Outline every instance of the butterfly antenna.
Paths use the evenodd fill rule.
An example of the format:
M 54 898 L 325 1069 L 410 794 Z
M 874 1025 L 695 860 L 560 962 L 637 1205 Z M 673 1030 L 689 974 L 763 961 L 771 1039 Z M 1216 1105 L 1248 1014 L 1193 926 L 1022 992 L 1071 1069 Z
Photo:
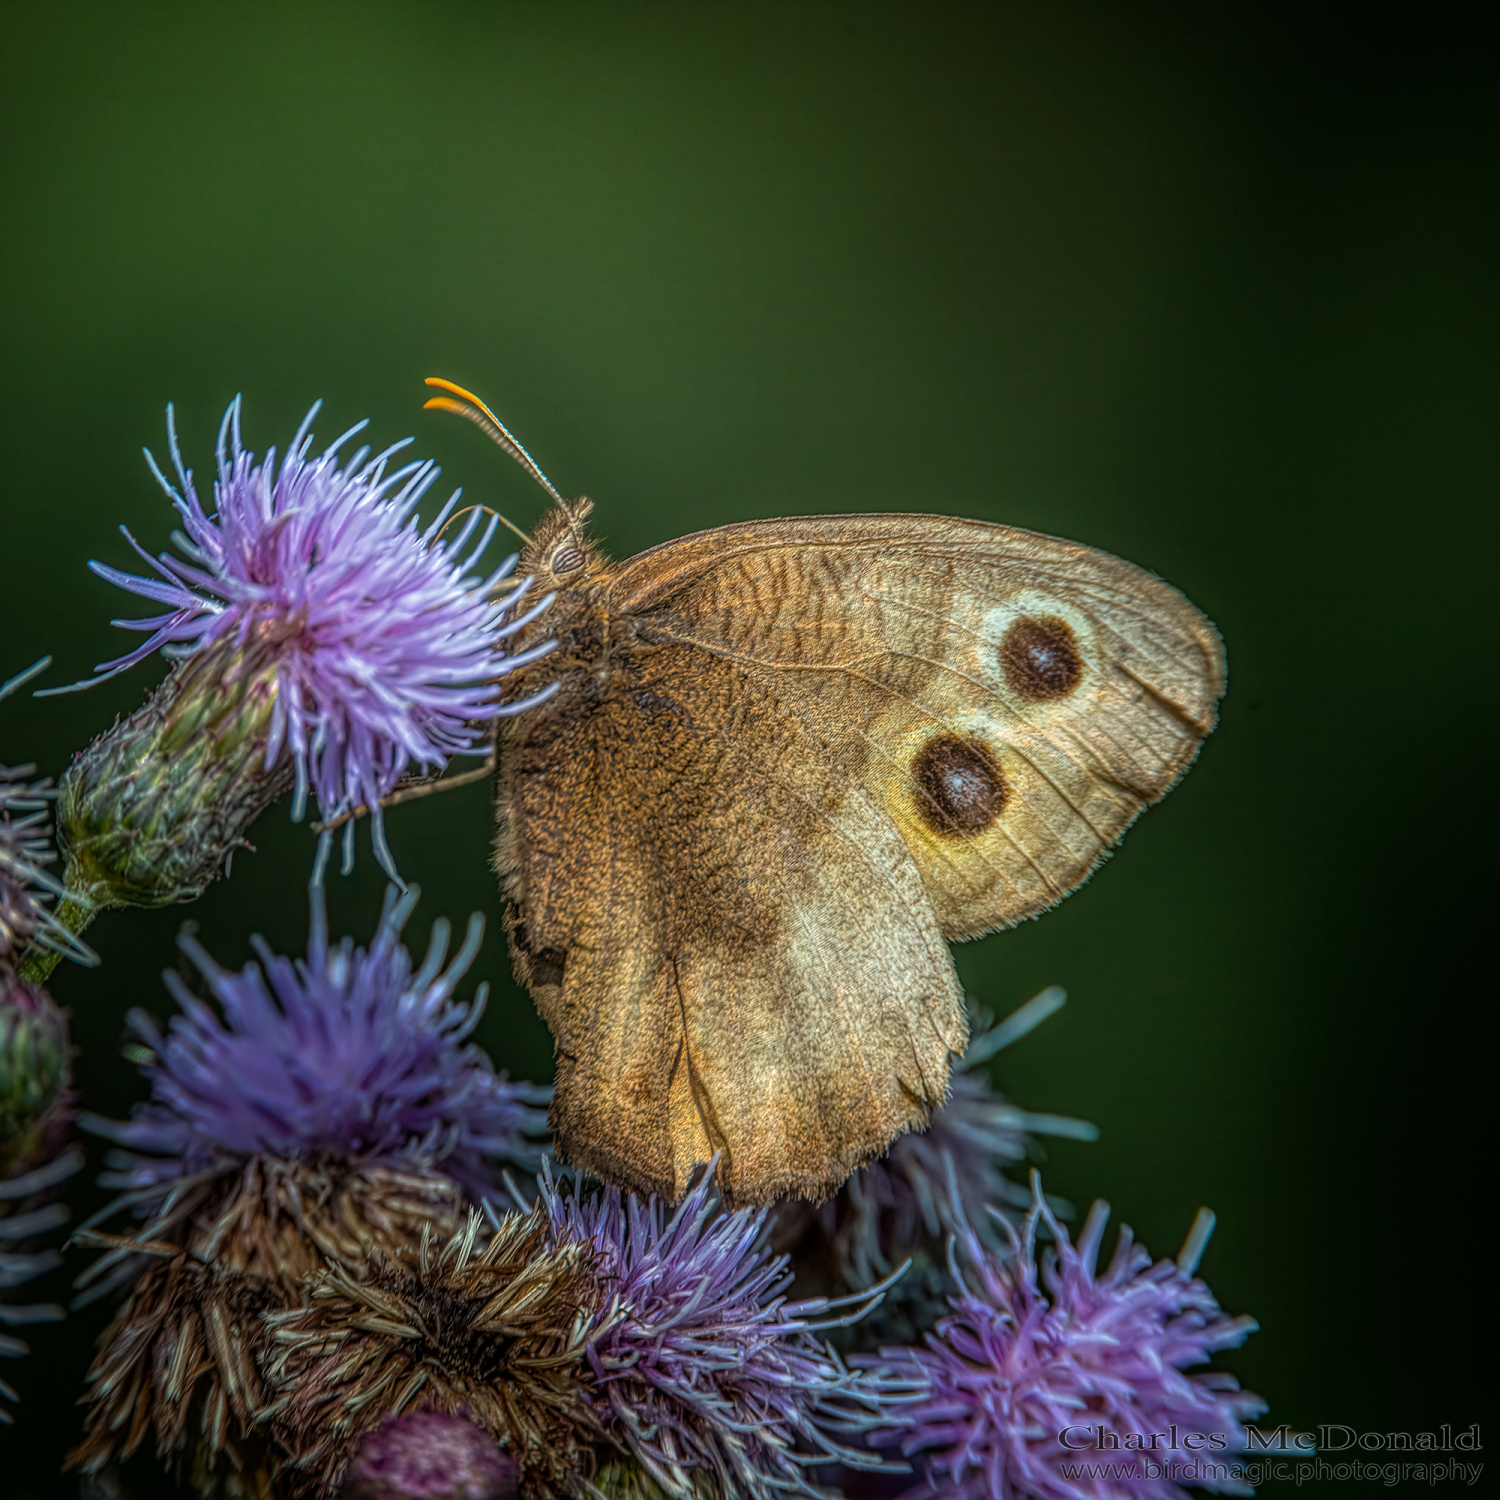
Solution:
M 566 502 L 536 462 L 493 412 L 478 396 L 451 382 L 438 377 L 426 377 L 425 384 L 451 392 L 458 400 L 445 396 L 431 398 L 424 403 L 424 408 L 448 411 L 464 417 L 482 430 L 531 476 L 571 516 L 571 512 Z

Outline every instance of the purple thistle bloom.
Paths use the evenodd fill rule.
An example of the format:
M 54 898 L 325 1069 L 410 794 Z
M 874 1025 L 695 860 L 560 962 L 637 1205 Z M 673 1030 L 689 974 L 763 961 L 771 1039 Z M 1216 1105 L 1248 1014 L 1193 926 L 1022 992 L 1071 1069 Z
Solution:
M 1186 1376 L 1181 1371 L 1241 1342 L 1257 1326 L 1251 1318 L 1224 1316 L 1208 1287 L 1194 1273 L 1215 1221 L 1201 1211 L 1177 1260 L 1155 1263 L 1122 1227 L 1113 1259 L 1102 1276 L 1095 1268 L 1109 1207 L 1096 1202 L 1075 1248 L 1047 1205 L 1033 1175 L 1034 1206 L 1006 1259 L 991 1255 L 968 1226 L 958 1235 L 971 1279 L 953 1262 L 959 1292 L 923 1347 L 886 1349 L 859 1362 L 926 1387 L 924 1398 L 907 1410 L 909 1429 L 880 1435 L 880 1443 L 926 1458 L 926 1478 L 907 1495 L 955 1497 L 959 1500 L 1185 1500 L 1185 1491 L 1170 1478 L 1072 1477 L 1063 1470 L 1101 1457 L 1126 1461 L 1175 1423 L 1180 1433 L 1224 1434 L 1231 1450 L 1244 1447 L 1243 1423 L 1262 1413 L 1265 1404 L 1223 1373 Z M 1036 1235 L 1043 1221 L 1057 1243 L 1038 1266 Z M 1184 1482 L 1243 1492 L 1243 1486 L 1194 1475 Z
M 436 920 L 427 956 L 417 971 L 399 938 L 419 893 L 388 890 L 380 925 L 368 951 L 347 940 L 330 948 L 321 893 L 314 889 L 308 957 L 297 961 L 276 955 L 257 937 L 258 958 L 237 974 L 222 970 L 190 934 L 178 939 L 217 999 L 223 1020 L 170 971 L 163 978 L 181 1008 L 163 1036 L 153 1018 L 138 1009 L 128 1017 L 153 1097 L 124 1124 L 88 1117 L 89 1127 L 128 1148 L 103 1185 L 124 1189 L 130 1203 L 156 1203 L 185 1177 L 242 1161 L 255 1153 L 284 1157 L 321 1153 L 408 1163 L 445 1174 L 477 1195 L 496 1186 L 495 1159 L 533 1168 L 539 1158 L 525 1137 L 544 1132 L 547 1089 L 497 1076 L 486 1054 L 466 1040 L 480 1019 L 489 987 L 481 985 L 470 1004 L 454 1002 L 453 993 L 478 950 L 484 926 L 478 914 L 471 918 L 465 943 L 445 970 L 449 923 Z
M 540 1183 L 558 1243 L 579 1240 L 591 1246 L 607 1306 L 585 1350 L 593 1376 L 584 1399 L 604 1435 L 634 1456 L 671 1500 L 686 1500 L 701 1493 L 695 1481 L 709 1479 L 713 1493 L 757 1498 L 787 1491 L 817 1495 L 806 1476 L 808 1465 L 838 1462 L 861 1468 L 881 1467 L 874 1455 L 842 1445 L 833 1437 L 890 1425 L 894 1403 L 907 1398 L 908 1387 L 883 1375 L 849 1369 L 815 1333 L 861 1317 L 884 1293 L 876 1286 L 847 1317 L 823 1318 L 836 1304 L 825 1299 L 788 1304 L 786 1258 L 769 1256 L 765 1246 L 768 1209 L 715 1213 L 710 1171 L 670 1214 L 655 1197 L 647 1203 L 614 1188 L 586 1197 L 561 1195 L 547 1176 Z
M 513 556 L 485 579 L 471 572 L 497 526 L 492 517 L 475 547 L 465 552 L 481 518 L 476 508 L 450 541 L 441 538 L 460 491 L 422 531 L 414 510 L 440 472 L 431 462 L 412 462 L 387 473 L 389 460 L 410 438 L 374 456 L 363 446 L 340 465 L 337 451 L 366 425 L 360 422 L 314 459 L 309 428 L 320 404 L 310 409 L 278 467 L 274 448 L 259 465 L 240 440 L 240 398 L 235 397 L 219 429 L 213 515 L 206 514 L 180 452 L 171 405 L 167 406 L 169 450 L 178 483 L 168 481 L 148 451 L 146 460 L 184 522 L 174 539 L 189 560 L 151 556 L 125 531 L 126 538 L 161 578 L 141 578 L 91 560 L 98 576 L 167 607 L 162 615 L 113 623 L 150 634 L 142 646 L 96 669 L 109 677 L 163 648 L 172 657 L 195 655 L 221 644 L 242 656 L 269 651 L 276 683 L 263 752 L 267 770 L 288 753 L 295 773 L 293 817 L 300 820 L 310 789 L 325 822 L 367 805 L 377 854 L 395 876 L 384 842 L 379 803 L 412 764 L 436 770 L 483 738 L 478 723 L 527 708 L 537 700 L 501 705 L 495 679 L 549 650 L 550 642 L 510 658 L 502 646 L 547 603 L 522 618 L 508 618 L 526 583 L 497 602 L 493 593 L 516 562 Z

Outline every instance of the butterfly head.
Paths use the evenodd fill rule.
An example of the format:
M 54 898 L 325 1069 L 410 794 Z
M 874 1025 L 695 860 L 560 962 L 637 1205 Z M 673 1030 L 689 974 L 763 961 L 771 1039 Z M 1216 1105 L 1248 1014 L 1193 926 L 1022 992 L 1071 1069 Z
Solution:
M 520 532 L 527 542 L 521 557 L 521 573 L 534 576 L 539 593 L 559 593 L 599 581 L 610 565 L 602 550 L 588 539 L 583 526 L 594 505 L 587 497 L 568 502 L 556 489 L 531 456 L 480 397 L 462 387 L 439 377 L 428 377 L 426 384 L 451 394 L 428 399 L 423 408 L 449 411 L 473 422 L 517 462 L 552 497 L 553 505 L 529 537 Z
M 584 524 L 593 508 L 593 502 L 585 497 L 573 501 L 558 500 L 534 527 L 521 559 L 520 573 L 535 576 L 534 590 L 538 593 L 562 592 L 600 581 L 610 564 L 602 549 L 588 537 Z

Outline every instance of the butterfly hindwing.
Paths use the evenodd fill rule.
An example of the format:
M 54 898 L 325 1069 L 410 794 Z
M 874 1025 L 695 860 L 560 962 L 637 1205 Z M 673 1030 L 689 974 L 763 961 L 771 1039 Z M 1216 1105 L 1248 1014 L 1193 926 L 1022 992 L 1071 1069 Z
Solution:
M 520 967 L 558 1041 L 554 1120 L 564 1156 L 614 1181 L 675 1198 L 696 1166 L 719 1152 L 721 1179 L 733 1201 L 825 1195 L 909 1125 L 921 1126 L 946 1094 L 949 1057 L 965 1045 L 965 1019 L 953 967 L 910 854 L 878 804 L 824 755 L 806 725 L 731 663 L 687 645 L 620 653 L 607 683 L 581 678 L 506 756 L 502 802 L 508 813 L 506 862 L 513 872 L 512 942 Z

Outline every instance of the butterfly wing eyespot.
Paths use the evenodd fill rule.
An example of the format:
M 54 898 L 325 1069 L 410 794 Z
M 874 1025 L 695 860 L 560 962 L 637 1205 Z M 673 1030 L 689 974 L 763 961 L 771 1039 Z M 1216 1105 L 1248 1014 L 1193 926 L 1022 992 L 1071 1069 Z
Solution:
M 1003 813 L 1009 795 L 1002 770 L 984 741 L 941 732 L 928 740 L 911 761 L 914 798 L 920 815 L 934 832 L 944 835 L 973 835 L 991 827 Z
M 1066 621 L 1053 617 L 1034 618 L 1022 616 L 1011 624 L 1000 644 L 999 654 L 1007 685 L 1022 698 L 1033 701 L 1055 700 L 1067 697 L 1077 688 L 1084 673 L 1084 663 L 1073 631 Z

